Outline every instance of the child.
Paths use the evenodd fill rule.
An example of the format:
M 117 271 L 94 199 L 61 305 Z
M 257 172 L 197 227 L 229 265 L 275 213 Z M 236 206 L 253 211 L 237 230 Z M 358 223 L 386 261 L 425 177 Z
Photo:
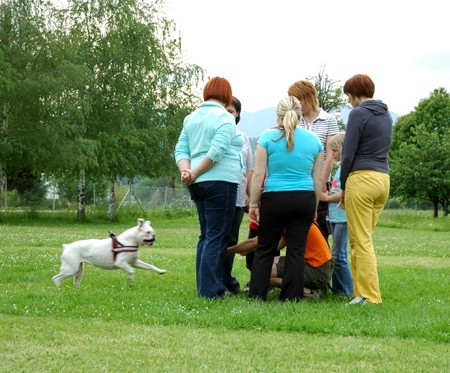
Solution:
M 334 267 L 332 275 L 332 285 L 331 290 L 336 294 L 346 296 L 353 294 L 353 284 L 352 277 L 348 263 L 347 247 L 348 243 L 348 235 L 346 214 L 342 206 L 338 206 L 341 197 L 340 180 L 339 182 L 341 168 L 339 166 L 333 178 L 330 193 L 322 193 L 321 200 L 329 202 L 329 219 L 332 225 L 332 254 L 334 263 Z M 341 162 L 343 142 L 345 133 L 341 132 L 330 139 L 329 145 L 335 162 Z

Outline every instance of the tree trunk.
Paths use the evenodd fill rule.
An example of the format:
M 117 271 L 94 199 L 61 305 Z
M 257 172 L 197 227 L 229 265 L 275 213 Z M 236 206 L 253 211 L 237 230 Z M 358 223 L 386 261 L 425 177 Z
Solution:
M 5 192 L 5 196 L 6 194 L 6 173 L 4 170 L 2 163 L 0 161 L 0 201 L 2 201 L 3 191 Z
M 86 192 L 85 187 L 86 189 L 85 178 L 85 173 L 84 169 L 80 171 L 79 179 L 78 192 L 78 201 L 77 214 L 78 220 L 85 220 L 86 216 L 86 212 L 85 209 L 86 207 L 85 202 L 86 196 Z
M 175 188 L 175 177 L 171 177 L 169 183 L 169 185 L 172 196 L 171 195 L 172 199 L 170 200 L 175 200 L 176 191 Z
M 115 175 L 111 174 L 109 180 L 108 195 L 108 199 L 109 203 L 107 215 L 108 219 L 112 221 L 113 220 L 115 219 L 115 212 L 116 214 L 115 205 L 115 182 L 116 178 Z
M 446 217 L 449 215 L 449 199 L 447 198 L 443 198 L 442 203 L 441 202 L 443 209 L 443 216 Z
M 434 211 L 433 218 L 438 218 L 439 204 L 439 203 L 435 198 L 433 201 L 433 205 Z
M 175 179 L 176 181 L 175 177 L 171 176 L 173 177 L 170 177 L 169 182 L 169 187 L 173 189 L 175 188 Z
M 8 122 L 10 110 L 10 104 L 6 103 L 3 108 L 3 117 L 2 126 L 1 137 L 2 143 L 6 143 L 7 139 L 8 131 Z M 4 163 L 0 161 L 0 201 L 1 201 L 2 194 L 4 190 L 6 196 L 6 186 L 7 181 L 6 168 Z

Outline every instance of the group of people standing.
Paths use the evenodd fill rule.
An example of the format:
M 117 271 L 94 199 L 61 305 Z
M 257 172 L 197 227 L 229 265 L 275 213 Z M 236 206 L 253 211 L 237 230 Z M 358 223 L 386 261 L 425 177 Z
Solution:
M 249 217 L 254 229 L 249 231 L 249 238 L 257 235 L 257 247 L 251 260 L 247 260 L 247 266 L 250 270 L 249 297 L 266 301 L 270 284 L 280 284 L 280 300 L 297 301 L 305 297 L 305 275 L 308 280 L 308 267 L 307 240 L 316 221 L 326 243 L 329 234 L 333 237 L 332 260 L 325 255 L 320 267 L 332 270 L 332 291 L 338 294 L 355 296 L 348 304 L 380 303 L 381 299 L 372 236 L 378 217 L 389 195 L 389 173 L 387 160 L 392 134 L 392 120 L 385 104 L 373 98 L 375 86 L 368 75 L 357 74 L 344 84 L 344 91 L 354 109 L 350 113 L 345 134 L 338 131 L 337 119 L 320 108 L 314 83 L 304 80 L 296 82 L 288 88 L 288 96 L 280 101 L 276 108 L 277 122 L 275 127 L 265 130 L 259 137 L 254 159 L 248 137 L 236 128 L 240 118 L 241 104 L 232 94 L 231 84 L 223 77 L 215 77 L 206 82 L 203 92 L 203 101 L 197 109 L 186 117 L 174 152 L 182 183 L 186 185 L 197 209 L 200 226 L 196 257 L 196 279 L 198 296 L 212 299 L 221 298 L 241 290 L 240 284 L 232 274 L 233 254 L 227 256 L 227 248 L 236 245 L 245 207 L 248 207 Z M 273 261 L 280 247 L 280 238 L 286 242 L 286 254 L 283 261 L 282 281 L 275 281 L 279 260 Z M 327 188 L 334 162 L 340 162 L 329 191 Z M 351 269 L 350 273 L 347 257 L 347 236 L 350 242 Z M 345 211 L 336 206 L 345 206 Z

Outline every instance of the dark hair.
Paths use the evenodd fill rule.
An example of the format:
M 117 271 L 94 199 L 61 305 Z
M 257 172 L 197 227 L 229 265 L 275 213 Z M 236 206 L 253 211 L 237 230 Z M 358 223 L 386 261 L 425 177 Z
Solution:
M 232 99 L 231 105 L 233 106 L 237 113 L 237 117 L 235 119 L 236 124 L 238 124 L 240 120 L 240 115 L 242 106 L 240 100 L 233 96 Z
M 232 89 L 230 84 L 228 80 L 224 78 L 220 77 L 212 77 L 206 84 L 203 90 L 203 97 L 205 101 L 213 99 L 225 104 L 225 106 L 231 105 L 232 99 Z
M 345 82 L 343 89 L 344 93 L 349 94 L 356 97 L 362 97 L 373 98 L 375 89 L 375 84 L 369 76 L 365 74 L 356 74 Z

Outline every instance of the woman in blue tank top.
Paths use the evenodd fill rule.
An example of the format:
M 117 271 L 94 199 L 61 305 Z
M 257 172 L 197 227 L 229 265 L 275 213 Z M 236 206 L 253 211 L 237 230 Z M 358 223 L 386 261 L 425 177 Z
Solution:
M 280 299 L 295 301 L 303 298 L 304 278 L 304 259 L 307 234 L 316 215 L 321 191 L 321 170 L 324 149 L 318 137 L 314 134 L 298 127 L 297 124 L 301 118 L 301 104 L 295 97 L 290 96 L 278 102 L 277 111 L 277 127 L 264 131 L 259 139 L 255 155 L 255 163 L 251 186 L 249 218 L 259 224 L 259 238 L 251 273 L 249 297 L 266 300 L 274 254 L 283 230 L 286 229 L 287 246 L 284 273 L 280 296 Z M 259 192 L 265 175 L 266 176 L 263 194 Z

